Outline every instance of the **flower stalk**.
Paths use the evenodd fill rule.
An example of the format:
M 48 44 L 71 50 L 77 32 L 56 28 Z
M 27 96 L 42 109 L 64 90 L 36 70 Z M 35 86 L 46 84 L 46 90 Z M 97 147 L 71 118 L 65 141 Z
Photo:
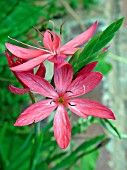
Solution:
M 37 163 L 38 161 L 37 162 L 38 159 L 39 147 L 38 148 L 39 143 L 40 129 L 40 122 L 38 122 L 34 124 L 34 140 L 33 147 L 33 151 L 30 164 L 30 169 L 32 170 L 36 170 Z M 31 100 L 33 104 L 36 102 L 34 96 L 32 92 L 29 92 L 29 95 Z

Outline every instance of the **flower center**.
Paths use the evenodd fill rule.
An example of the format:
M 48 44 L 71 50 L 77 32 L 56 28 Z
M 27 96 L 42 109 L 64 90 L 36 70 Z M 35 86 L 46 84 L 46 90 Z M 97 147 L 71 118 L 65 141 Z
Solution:
M 58 103 L 64 104 L 64 100 L 61 96 L 58 100 Z

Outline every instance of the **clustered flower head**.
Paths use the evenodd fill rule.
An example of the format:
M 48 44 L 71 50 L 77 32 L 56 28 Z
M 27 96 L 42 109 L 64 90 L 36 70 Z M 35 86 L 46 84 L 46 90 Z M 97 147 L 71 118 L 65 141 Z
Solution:
M 65 149 L 69 145 L 71 137 L 71 125 L 68 114 L 65 108 L 67 108 L 72 112 L 81 117 L 87 119 L 88 116 L 93 116 L 101 118 L 115 119 L 113 112 L 105 106 L 97 102 L 87 99 L 78 97 L 83 95 L 89 92 L 95 88 L 100 82 L 103 77 L 101 73 L 92 71 L 96 67 L 97 61 L 90 63 L 83 68 L 74 76 L 72 66 L 64 60 L 69 56 L 71 56 L 81 47 L 78 47 L 91 38 L 95 31 L 97 26 L 97 22 L 95 22 L 89 29 L 78 36 L 61 47 L 61 40 L 59 36 L 52 31 L 46 30 L 43 40 L 44 47 L 32 47 L 32 49 L 28 49 L 21 47 L 8 43 L 6 43 L 6 48 L 13 54 L 11 55 L 6 51 L 6 55 L 10 68 L 23 87 L 22 89 L 10 85 L 9 88 L 10 91 L 16 94 L 23 94 L 29 92 L 35 92 L 41 95 L 46 97 L 45 99 L 40 101 L 33 104 L 29 107 L 22 113 L 20 115 L 14 125 L 17 126 L 25 126 L 33 123 L 34 122 L 38 122 L 44 119 L 50 115 L 54 111 L 56 111 L 53 124 L 54 131 L 54 135 L 58 144 L 60 148 Z M 45 75 L 46 69 L 43 63 L 47 59 L 54 64 L 54 81 L 55 87 L 53 87 L 51 83 L 44 79 Z M 34 73 L 34 68 L 38 66 L 36 73 Z

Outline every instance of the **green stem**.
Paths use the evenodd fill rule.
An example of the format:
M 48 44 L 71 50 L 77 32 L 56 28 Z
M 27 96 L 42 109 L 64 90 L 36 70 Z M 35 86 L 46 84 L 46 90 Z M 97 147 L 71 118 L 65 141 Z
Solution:
M 115 60 L 116 60 L 125 64 L 127 64 L 127 59 L 124 58 L 120 56 L 118 56 L 112 53 L 109 53 L 109 56 Z
M 29 92 L 30 99 L 31 99 L 33 105 L 35 102 L 36 102 L 34 96 L 32 92 Z
M 36 123 L 34 125 L 34 141 L 33 146 L 34 144 L 33 148 L 33 152 L 30 164 L 30 170 L 36 170 L 36 168 L 38 160 L 38 156 L 40 147 L 38 147 L 39 143 L 40 135 L 40 122 Z M 29 95 L 33 104 L 36 102 L 34 96 L 32 92 L 29 92 Z
M 33 153 L 30 165 L 30 170 L 36 170 L 36 168 L 38 160 L 38 155 L 39 151 L 38 147 L 39 143 L 39 138 L 40 134 L 39 136 L 40 132 L 40 122 L 36 123 L 35 124 L 35 137 L 34 142 Z

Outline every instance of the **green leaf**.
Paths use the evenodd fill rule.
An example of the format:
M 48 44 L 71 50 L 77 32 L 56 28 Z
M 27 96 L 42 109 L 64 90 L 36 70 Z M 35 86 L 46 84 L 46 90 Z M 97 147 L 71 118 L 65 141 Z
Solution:
M 107 135 L 102 135 L 98 136 L 94 138 L 90 139 L 92 140 L 86 141 L 79 146 L 73 153 L 77 153 L 84 150 L 85 151 L 90 147 L 103 140 L 106 136 Z
M 112 65 L 108 63 L 104 60 L 100 61 L 99 61 L 96 67 L 93 71 L 97 71 L 102 73 L 103 75 L 107 75 L 111 70 L 112 69 Z
M 103 140 L 106 136 L 105 135 L 102 135 L 98 136 L 94 138 L 93 138 L 88 141 L 83 142 L 79 147 L 72 152 L 72 153 L 62 160 L 60 160 L 62 161 L 55 166 L 56 167 L 51 168 L 51 170 L 54 170 L 66 168 L 70 167 L 77 159 L 78 157 L 78 153 L 84 153 L 88 151 L 88 149 L 94 148 L 97 143 Z
M 81 159 L 80 164 L 80 170 L 85 170 L 83 169 L 88 170 L 95 170 L 96 168 L 96 163 L 98 159 L 99 153 L 97 149 L 96 151 L 89 153 L 91 154 L 86 155 Z
M 100 50 L 106 46 L 111 40 L 114 36 L 121 26 L 123 22 L 124 18 L 122 18 L 114 22 L 109 26 L 101 33 L 100 33 L 90 40 L 90 42 L 86 45 L 84 49 L 79 56 L 76 63 L 72 65 L 74 69 L 74 73 L 78 72 L 79 70 L 94 59 L 100 54 Z M 71 61 L 71 63 L 75 63 L 73 62 Z M 73 56 L 72 57 L 73 59 Z
M 106 61 L 106 56 L 108 55 L 108 51 L 101 53 L 98 57 L 94 58 L 96 59 L 92 61 L 98 61 L 98 63 L 93 71 L 98 71 L 102 73 L 103 75 L 107 75 L 111 70 L 112 69 L 112 65 Z
M 100 119 L 101 124 L 110 132 L 113 134 L 114 134 L 114 132 L 117 134 L 120 139 L 121 139 L 121 135 L 117 128 L 116 127 L 110 120 L 106 119 Z M 109 126 L 107 126 L 108 123 Z M 110 125 L 110 129 L 109 127 Z M 112 132 L 112 130 L 113 130 L 113 131 Z
M 46 162 L 42 162 L 37 166 L 37 170 L 47 170 L 48 165 L 47 164 Z
M 76 67 L 79 55 L 80 55 L 80 50 L 77 50 L 74 54 L 69 61 L 69 62 L 73 67 L 74 69 Z
M 11 11 L 8 16 L 6 12 L 6 19 L 2 20 L 1 21 L 0 29 L 1 29 L 0 35 L 1 39 L 0 44 L 0 51 L 3 51 L 5 48 L 4 43 L 8 41 L 8 36 L 10 36 L 14 38 L 18 37 L 18 38 L 25 33 L 30 29 L 37 24 L 39 17 L 42 13 L 42 9 L 36 6 L 37 5 L 32 5 L 29 3 L 23 2 L 25 1 L 21 1 L 17 3 L 16 4 L 16 5 L 12 11 Z

